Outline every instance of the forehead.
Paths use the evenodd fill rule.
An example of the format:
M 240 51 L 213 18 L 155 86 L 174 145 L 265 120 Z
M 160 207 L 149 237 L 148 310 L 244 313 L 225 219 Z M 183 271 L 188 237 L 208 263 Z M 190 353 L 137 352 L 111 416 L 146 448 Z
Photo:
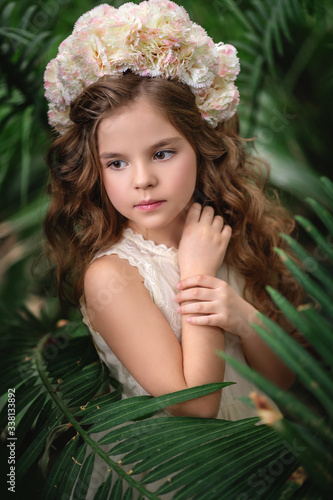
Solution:
M 146 99 L 140 99 L 118 109 L 101 120 L 98 129 L 97 134 L 99 149 L 103 146 L 105 142 L 118 145 L 130 142 L 140 144 L 154 143 L 169 135 L 182 137 L 182 135 L 172 124 L 165 114 L 153 103 Z

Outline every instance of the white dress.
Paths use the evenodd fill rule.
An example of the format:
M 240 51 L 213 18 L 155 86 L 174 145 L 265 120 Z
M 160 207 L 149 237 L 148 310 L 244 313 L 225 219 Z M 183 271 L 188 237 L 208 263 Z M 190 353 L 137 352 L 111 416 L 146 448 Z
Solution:
M 125 259 L 133 266 L 137 267 L 154 302 L 166 318 L 178 340 L 181 341 L 181 317 L 177 310 L 177 304 L 173 299 L 177 292 L 176 285 L 180 278 L 178 263 L 177 249 L 145 240 L 141 234 L 133 232 L 129 227 L 123 231 L 123 236 L 121 240 L 110 248 L 100 252 L 93 258 L 96 259 L 105 255 L 117 254 L 120 258 Z M 231 381 L 237 383 L 223 389 L 220 407 L 217 418 L 231 420 L 235 420 L 255 416 L 254 412 L 238 397 L 243 396 L 247 397 L 251 391 L 258 390 L 252 383 L 245 379 L 233 369 L 230 365 L 226 364 L 225 368 L 224 381 Z M 130 374 L 114 354 L 100 335 L 92 329 L 83 297 L 80 304 L 84 322 L 88 325 L 100 356 L 110 370 L 111 375 L 122 383 L 123 389 L 123 398 L 148 394 Z M 226 281 L 242 297 L 244 281 L 234 271 L 223 265 L 216 276 Z M 225 352 L 240 361 L 246 363 L 238 337 L 225 332 Z

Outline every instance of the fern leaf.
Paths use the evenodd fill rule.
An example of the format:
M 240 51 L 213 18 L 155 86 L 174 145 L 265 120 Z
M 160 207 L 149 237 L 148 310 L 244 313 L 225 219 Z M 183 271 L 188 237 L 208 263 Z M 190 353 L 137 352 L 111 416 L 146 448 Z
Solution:
M 248 31 L 252 31 L 252 26 L 242 11 L 234 1 L 235 0 L 225 0 L 225 3 L 228 8 Z
M 261 461 L 259 458 L 259 463 L 250 459 L 242 464 L 242 470 L 238 469 L 236 470 L 230 463 L 229 467 L 221 467 L 221 465 L 215 462 L 215 464 L 211 463 L 211 467 L 206 472 L 203 476 L 199 476 L 198 480 L 186 481 L 186 485 L 176 492 L 173 498 L 179 500 L 184 500 L 190 498 L 195 494 L 200 498 L 207 490 L 218 487 L 220 496 L 220 498 L 225 498 L 226 493 L 231 498 L 237 498 L 237 495 L 233 497 L 233 490 L 238 489 L 242 490 L 243 486 L 239 480 L 239 477 L 242 477 L 245 471 L 247 477 L 251 477 L 251 473 L 257 471 Z M 165 493 L 179 486 L 177 478 L 172 478 L 172 486 L 167 484 L 159 489 L 158 493 Z M 269 452 L 271 456 L 277 456 L 281 449 L 274 449 L 274 443 Z M 258 444 L 258 452 L 260 449 L 263 454 L 263 447 L 270 448 L 267 442 L 263 445 Z M 225 475 L 222 484 L 218 478 L 221 477 L 222 470 Z
M 95 458 L 95 454 L 91 452 L 85 459 L 81 467 L 80 471 L 74 491 L 73 498 L 85 498 L 88 490 L 93 470 L 94 462 Z
M 94 500 L 108 500 L 110 495 L 112 478 L 112 471 L 110 471 L 105 482 L 103 482 L 96 493 L 94 497 Z
M 122 499 L 123 500 L 133 500 L 133 490 L 132 488 L 128 488 Z
M 144 478 L 145 484 L 150 483 L 169 476 L 174 473 L 179 471 L 183 468 L 190 466 L 201 463 L 205 463 L 208 458 L 216 454 L 220 454 L 222 443 L 225 447 L 225 451 L 232 449 L 237 443 L 252 442 L 252 437 L 257 438 L 262 432 L 267 440 L 272 430 L 263 427 L 259 432 L 253 423 L 257 423 L 257 419 L 248 419 L 250 422 L 243 421 L 243 425 L 239 426 L 233 425 L 228 426 L 226 421 L 224 425 L 219 425 L 223 433 L 218 430 L 215 434 L 207 435 L 211 438 L 200 443 L 192 442 L 191 445 L 179 450 L 179 454 L 175 457 L 164 458 L 159 460 L 159 464 L 155 462 L 153 468 Z M 226 462 L 230 460 L 230 456 L 222 455 L 221 456 L 221 462 Z M 133 470 L 139 472 L 140 468 L 136 465 Z M 203 428 L 202 433 L 206 432 Z M 188 432 L 186 427 L 186 433 Z
M 309 321 L 314 332 L 320 332 L 322 340 L 325 342 L 330 354 L 332 354 L 332 340 L 333 342 L 332 333 L 332 325 L 327 322 L 313 307 L 306 307 L 302 309 L 303 313 Z M 313 345 L 315 346 L 318 344 L 316 343 Z
M 270 331 L 269 333 L 259 325 L 253 324 L 251 325 L 263 339 L 294 372 L 304 384 L 324 406 L 328 412 L 333 412 L 333 392 L 332 379 L 313 358 L 308 352 L 304 349 L 278 325 L 263 315 L 259 314 L 258 316 L 262 322 Z
M 1 26 L 7 25 L 6 26 L 10 25 L 10 18 L 14 8 L 15 8 L 15 2 L 9 2 L 3 9 L 1 13 Z
M 92 397 L 96 394 L 107 378 L 108 375 L 101 362 L 100 362 L 84 367 L 77 376 L 68 379 L 60 385 L 60 390 L 70 401 L 69 406 L 75 406 L 86 403 Z
M 267 22 L 267 18 L 269 17 L 269 9 L 266 8 L 264 4 L 265 3 L 260 0 L 252 0 L 251 3 L 257 12 L 261 19 L 261 23 L 264 24 Z
M 35 439 L 25 451 L 19 460 L 17 464 L 17 479 L 21 480 L 33 464 L 37 459 L 43 450 L 45 446 L 46 441 L 49 434 L 54 428 L 58 426 L 61 419 L 58 408 L 55 408 L 48 416 L 47 425 L 43 426 L 41 431 L 37 435 Z
M 278 292 L 270 287 L 267 287 L 267 290 L 276 305 L 291 322 L 304 336 L 311 344 L 328 364 L 328 366 L 333 366 L 333 341 L 331 333 L 330 331 L 328 335 L 325 330 L 321 328 L 319 322 L 315 322 L 321 335 L 318 335 L 317 330 L 313 328 L 313 323 L 311 323 L 307 317 L 306 311 L 312 307 L 310 306 L 301 306 L 297 311 L 287 299 Z
M 15 432 L 18 443 L 20 443 L 27 434 L 33 427 L 34 423 L 38 417 L 45 403 L 46 398 L 46 394 L 42 393 L 36 399 L 32 405 L 27 406 L 26 410 L 24 414 L 24 418 L 21 419 L 17 427 Z
M 302 246 L 290 236 L 282 234 L 282 236 L 296 255 L 300 258 L 308 272 L 314 275 L 329 291 L 333 290 L 333 280 L 328 274 L 326 269 L 322 267 L 316 259 L 305 250 L 303 246 Z
M 204 446 L 209 440 L 226 438 L 227 432 L 223 425 L 218 428 L 213 427 L 209 430 L 206 429 L 204 433 L 200 428 L 191 432 L 188 427 L 186 429 L 187 437 L 186 441 L 181 442 L 181 438 L 184 434 L 184 430 L 177 431 L 175 424 L 169 435 L 169 439 L 154 439 L 153 442 L 145 436 L 141 442 L 141 446 L 137 447 L 135 441 L 135 446 L 133 449 L 133 440 L 131 439 L 130 443 L 125 443 L 112 449 L 110 453 L 115 454 L 122 453 L 128 450 L 128 444 L 133 450 L 122 458 L 122 464 L 128 464 L 140 460 L 142 461 L 133 467 L 134 473 L 143 472 L 173 457 L 176 453 L 180 454 L 190 449 L 194 449 L 199 446 Z M 230 428 L 234 431 L 239 427 L 233 426 Z M 248 426 L 245 431 L 248 432 L 249 428 Z
M 319 203 L 317 201 L 310 198 L 307 198 L 306 200 L 310 206 L 311 206 L 318 216 L 322 221 L 328 230 L 331 235 L 333 235 L 333 218 L 331 214 Z
M 153 398 L 149 396 L 141 396 L 123 400 L 113 404 L 111 413 L 111 408 L 105 407 L 96 411 L 92 412 L 82 419 L 81 424 L 92 424 L 95 420 L 98 415 L 98 422 L 93 424 L 90 430 L 92 432 L 98 432 L 106 430 L 110 427 L 149 415 L 166 407 L 211 393 L 230 385 L 230 383 L 218 383 L 214 384 L 209 384 Z
M 286 266 L 295 277 L 305 290 L 317 300 L 322 306 L 329 315 L 333 317 L 333 311 L 331 298 L 325 292 L 319 285 L 302 271 L 300 269 L 295 263 L 283 250 L 276 248 L 275 251 L 280 257 L 283 261 Z
M 278 13 L 279 23 L 283 31 L 284 35 L 288 40 L 290 42 L 292 42 L 292 40 L 290 32 L 287 21 L 288 9 L 289 0 L 283 0 L 280 4 L 280 8 L 278 9 Z
M 118 478 L 114 485 L 112 489 L 111 496 L 112 499 L 117 500 L 122 500 L 123 486 L 122 479 L 120 478 Z
M 41 390 L 41 385 L 33 385 L 39 380 L 35 377 L 33 377 L 19 387 L 15 394 L 16 405 L 15 407 L 16 415 L 18 415 L 24 408 L 27 404 L 32 403 L 36 399 L 39 394 Z M 0 428 L 3 428 L 5 426 L 8 419 L 7 416 L 8 416 L 7 407 L 4 407 L 0 415 Z
M 331 180 L 329 178 L 325 177 L 321 177 L 321 179 L 320 179 L 325 189 L 325 190 L 330 197 L 330 198 L 333 203 L 333 184 Z
M 265 20 L 263 24 L 262 18 L 261 21 L 255 11 L 253 11 L 249 10 L 247 13 L 247 18 L 250 20 L 251 24 L 256 31 L 256 32 L 260 34 L 263 33 L 264 29 L 264 24 L 265 23 L 267 22 L 267 18 L 266 16 Z M 253 32 L 252 30 L 252 34 L 254 34 Z M 258 39 L 259 41 L 259 36 Z
M 18 369 L 16 364 L 11 366 L 11 368 L 0 376 L 0 386 L 2 389 L 1 391 L 7 392 L 9 387 L 18 388 L 24 381 L 26 382 L 34 378 L 36 374 L 34 367 L 30 366 L 23 365 Z M 2 415 L 0 417 L 0 429 L 3 424 Z
M 46 482 L 42 493 L 42 497 L 48 500 L 52 500 L 58 496 L 58 488 L 68 467 L 68 466 L 72 465 L 73 460 L 72 459 L 73 456 L 78 444 L 78 437 L 76 436 L 68 442 L 61 452 L 48 477 Z
M 293 416 L 299 422 L 312 429 L 314 433 L 320 435 L 324 440 L 333 443 L 333 432 L 323 424 L 323 419 L 318 416 L 305 405 L 294 398 L 294 396 L 282 390 L 253 370 L 249 367 L 235 360 L 230 356 L 226 354 L 222 351 L 218 351 L 218 355 L 224 359 L 239 372 L 245 377 L 250 380 L 265 393 L 270 395 L 279 406 L 281 410 Z
M 75 451 L 71 457 L 71 459 L 67 465 L 67 469 L 57 487 L 58 493 L 57 495 L 59 499 L 62 499 L 70 496 L 81 469 L 82 464 L 86 455 L 87 446 L 84 442 L 84 444 L 78 447 Z M 49 500 L 45 495 L 41 500 Z M 57 467 L 57 462 L 53 465 Z

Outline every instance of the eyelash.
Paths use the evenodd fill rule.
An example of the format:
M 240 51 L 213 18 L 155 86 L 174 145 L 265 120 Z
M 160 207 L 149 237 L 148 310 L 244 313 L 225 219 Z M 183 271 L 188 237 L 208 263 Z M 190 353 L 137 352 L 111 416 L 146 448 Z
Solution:
M 122 160 L 115 160 L 107 164 L 107 168 L 114 168 L 115 170 L 119 170 L 122 169 L 118 167 L 118 168 L 113 165 L 116 163 L 127 163 Z
M 165 154 L 169 154 L 172 155 L 168 158 L 164 158 L 159 160 L 162 161 L 166 161 L 176 154 L 176 151 L 172 150 L 159 150 L 154 154 L 153 158 L 155 158 L 157 154 L 161 153 Z M 121 170 L 121 167 L 115 167 L 114 163 L 126 163 L 125 161 L 121 160 L 115 160 L 107 164 L 108 169 L 109 168 L 113 168 L 116 170 Z
M 162 153 L 168 153 L 172 155 L 171 158 L 176 152 L 172 150 L 160 150 L 155 153 L 154 158 L 157 154 Z M 170 159 L 170 157 L 166 159 L 161 159 L 161 161 L 165 161 L 169 159 Z

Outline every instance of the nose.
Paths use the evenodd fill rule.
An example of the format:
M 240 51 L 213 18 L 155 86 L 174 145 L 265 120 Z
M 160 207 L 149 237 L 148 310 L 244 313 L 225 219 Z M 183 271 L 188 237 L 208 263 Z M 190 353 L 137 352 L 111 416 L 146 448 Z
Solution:
M 146 163 L 138 163 L 134 169 L 134 181 L 133 179 L 135 189 L 140 189 L 144 190 L 150 187 L 154 187 L 157 183 L 157 179 L 156 174 L 154 171 L 153 165 L 150 165 Z

